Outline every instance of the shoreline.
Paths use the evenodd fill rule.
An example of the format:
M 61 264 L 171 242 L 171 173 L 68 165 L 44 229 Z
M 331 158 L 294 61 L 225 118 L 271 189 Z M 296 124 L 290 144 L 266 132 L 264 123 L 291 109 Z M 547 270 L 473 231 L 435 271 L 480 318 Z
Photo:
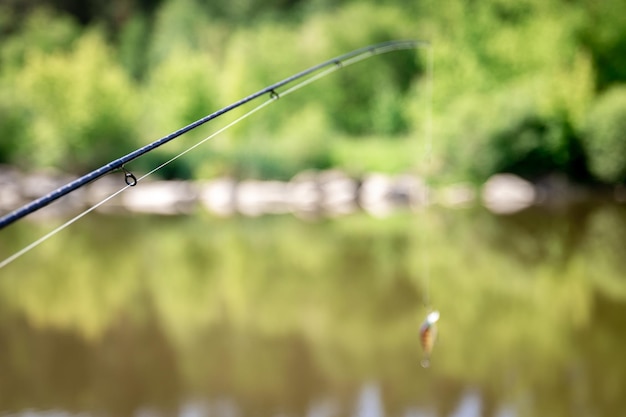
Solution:
M 390 175 L 373 172 L 356 179 L 339 170 L 301 172 L 288 181 L 264 180 L 237 180 L 227 177 L 191 181 L 173 180 L 145 180 L 95 210 L 105 213 L 138 213 L 162 215 L 175 215 L 190 214 L 202 210 L 221 218 L 235 215 L 254 216 L 291 213 L 300 217 L 335 217 L 363 210 L 374 216 L 384 217 L 398 210 L 415 210 L 432 205 L 448 208 L 464 208 L 481 205 L 493 213 L 502 215 L 511 214 L 533 206 L 562 207 L 600 197 L 603 201 L 626 202 L 626 187 L 599 190 L 571 183 L 565 177 L 554 175 L 534 184 L 513 174 L 496 174 L 480 186 L 461 183 L 430 189 L 422 177 L 410 174 Z M 9 166 L 0 166 L 0 213 L 5 214 L 73 180 L 71 176 L 49 173 L 24 174 Z M 57 217 L 80 212 L 95 204 L 124 187 L 123 176 L 110 175 L 93 182 L 35 213 L 29 217 Z

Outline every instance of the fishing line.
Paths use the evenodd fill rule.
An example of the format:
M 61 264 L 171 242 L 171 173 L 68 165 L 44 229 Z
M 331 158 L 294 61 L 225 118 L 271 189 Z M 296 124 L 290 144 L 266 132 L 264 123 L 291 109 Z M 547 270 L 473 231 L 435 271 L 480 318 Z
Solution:
M 327 67 L 342 67 L 369 57 L 397 50 L 410 49 L 415 49 L 421 46 L 429 45 L 428 41 L 401 40 L 386 42 L 358 49 L 321 63 L 293 75 L 198 120 L 172 133 L 107 164 L 53 191 L 0 218 L 0 229 L 14 222 L 89 183 L 109 173 L 123 168 L 125 164 L 130 162 L 145 154 L 214 119 L 259 97 L 269 93 L 271 98 L 275 98 L 277 89 L 293 82 L 309 76 Z
M 128 189 L 134 186 L 139 182 L 206 142 L 256 112 L 270 104 L 270 103 L 276 99 L 272 98 L 246 113 L 232 122 L 188 148 L 173 157 L 142 176 L 138 178 L 124 168 L 126 185 L 112 194 L 77 215 L 14 254 L 0 262 L 0 269 L 4 267 L 63 230 L 78 220 L 96 209 Z M 127 180 L 130 174 L 132 181 Z
M 282 97 L 286 96 L 309 84 L 343 68 L 364 60 L 372 56 L 400 49 L 413 49 L 423 46 L 429 46 L 429 42 L 421 41 L 393 41 L 376 45 L 357 50 L 317 65 L 279 82 L 178 130 L 171 134 L 139 149 L 100 168 L 1 218 L 0 223 L 1 228 L 15 221 L 105 174 L 120 169 L 124 171 L 126 185 L 117 191 L 77 215 L 22 249 L 0 262 L 0 269 L 27 253 L 42 243 L 71 225 L 78 220 L 144 179 L 238 123 Z M 196 127 L 252 100 L 269 92 L 270 98 L 200 141 L 189 147 L 139 178 L 126 169 L 124 164 L 146 153 Z M 280 87 L 306 76 L 307 78 L 281 92 L 275 91 Z
M 425 205 L 425 210 L 424 214 L 425 220 L 423 233 L 420 234 L 424 242 L 422 250 L 424 254 L 423 259 L 424 290 L 423 301 L 424 306 L 428 311 L 432 310 L 430 303 L 430 293 L 431 263 L 429 246 L 430 234 L 428 230 L 431 223 L 429 216 L 429 209 L 431 202 L 431 185 L 429 181 L 432 167 L 432 145 L 433 123 L 432 119 L 433 115 L 434 72 L 434 59 L 433 50 L 432 46 L 428 48 L 427 71 L 427 100 L 428 100 L 426 121 L 425 126 L 426 141 L 425 148 L 425 170 L 424 183 L 425 189 L 424 193 Z
M 427 73 L 427 98 L 428 102 L 425 129 L 425 150 L 424 155 L 426 162 L 425 161 L 424 187 L 425 191 L 424 198 L 424 213 L 422 225 L 422 233 L 419 233 L 421 240 L 423 287 L 423 303 L 426 310 L 427 314 L 419 329 L 420 340 L 423 351 L 423 356 L 420 363 L 423 368 L 429 368 L 431 361 L 431 356 L 434 345 L 437 338 L 437 323 L 440 317 L 439 311 L 432 309 L 430 295 L 431 268 L 430 241 L 430 228 L 432 224 L 432 219 L 430 219 L 431 191 L 430 179 L 432 166 L 433 101 L 434 85 L 434 54 L 432 46 L 428 48 Z

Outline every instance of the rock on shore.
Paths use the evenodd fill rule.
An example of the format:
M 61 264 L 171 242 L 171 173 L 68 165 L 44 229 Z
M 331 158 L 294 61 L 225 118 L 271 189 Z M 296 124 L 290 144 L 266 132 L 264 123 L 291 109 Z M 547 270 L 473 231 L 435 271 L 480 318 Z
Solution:
M 535 185 L 513 174 L 498 174 L 489 179 L 478 193 L 473 185 L 455 184 L 432 191 L 421 177 L 409 174 L 393 175 L 372 173 L 359 178 L 353 178 L 339 170 L 301 172 L 289 181 L 235 180 L 231 178 L 217 178 L 201 181 L 143 181 L 100 207 L 98 211 L 149 213 L 164 215 L 188 214 L 200 209 L 218 216 L 230 216 L 236 214 L 255 216 L 266 214 L 293 213 L 301 217 L 338 216 L 362 210 L 376 216 L 384 216 L 398 209 L 414 209 L 434 203 L 446 207 L 467 207 L 475 204 L 477 195 L 486 208 L 497 214 L 510 214 L 536 204 L 545 204 L 556 200 L 579 198 L 584 195 L 580 189 L 562 180 L 551 179 Z M 6 166 L 0 166 L 0 212 L 6 213 L 71 181 L 73 178 L 48 172 L 26 175 Z M 122 176 L 112 174 L 90 184 L 41 210 L 35 217 L 50 216 L 78 212 L 96 204 L 125 186 Z

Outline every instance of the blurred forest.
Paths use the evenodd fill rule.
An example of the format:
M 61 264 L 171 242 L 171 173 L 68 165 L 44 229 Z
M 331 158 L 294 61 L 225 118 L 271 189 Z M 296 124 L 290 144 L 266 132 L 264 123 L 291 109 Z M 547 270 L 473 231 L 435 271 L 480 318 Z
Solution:
M 442 183 L 461 180 L 480 182 L 496 172 L 514 172 L 532 180 L 559 172 L 576 181 L 613 184 L 626 182 L 626 3 L 621 0 L 521 0 L 517 1 L 403 0 L 265 0 L 204 1 L 198 0 L 1 0 L 0 5 L 0 161 L 29 171 L 46 168 L 81 174 L 148 143 L 268 85 L 320 61 L 369 44 L 394 39 L 422 39 L 434 42 L 433 151 L 429 174 Z M 159 172 L 167 178 L 205 178 L 216 175 L 286 179 L 303 169 L 337 167 L 355 175 L 368 171 L 403 172 L 420 168 L 427 147 L 426 122 L 429 104 L 426 49 L 376 57 L 331 76 L 227 131 L 223 136 Z M 222 124 L 218 121 L 132 163 L 133 169 L 148 170 Z

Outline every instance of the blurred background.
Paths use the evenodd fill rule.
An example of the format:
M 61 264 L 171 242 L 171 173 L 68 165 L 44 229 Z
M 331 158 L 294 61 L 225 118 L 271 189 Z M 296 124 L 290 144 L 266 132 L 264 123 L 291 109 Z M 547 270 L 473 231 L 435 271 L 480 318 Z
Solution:
M 345 68 L 279 101 L 161 170 L 101 212 L 91 214 L 0 271 L 0 415 L 33 416 L 404 416 L 618 416 L 626 411 L 625 313 L 626 167 L 626 3 L 620 0 L 412 1 L 248 0 L 218 1 L 183 0 L 1 0 L 0 5 L 0 207 L 6 211 L 298 71 L 353 49 L 394 39 L 431 40 L 433 48 L 393 52 Z M 122 182 L 122 174 L 100 179 L 67 210 L 27 219 L 0 231 L 0 256 L 2 260 L 39 237 Z M 229 114 L 128 165 L 137 175 L 152 169 L 233 119 Z M 422 368 L 419 327 L 430 308 L 442 312 L 430 368 Z M 301 212 L 282 203 L 297 185 L 318 199 Z M 427 72 L 432 51 L 433 79 Z

